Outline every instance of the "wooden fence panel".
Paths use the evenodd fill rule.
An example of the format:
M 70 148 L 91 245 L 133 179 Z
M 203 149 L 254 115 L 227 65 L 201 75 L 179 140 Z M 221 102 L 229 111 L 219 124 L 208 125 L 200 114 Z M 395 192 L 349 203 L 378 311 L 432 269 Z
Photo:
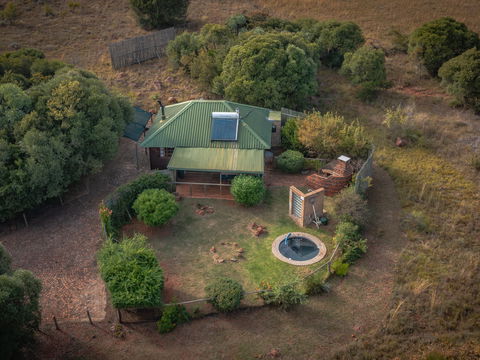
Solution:
M 111 58 L 112 68 L 117 69 L 130 65 L 142 62 L 151 59 L 160 57 L 164 54 L 165 48 L 169 41 L 175 39 L 175 29 L 172 27 L 149 34 L 109 44 L 109 50 Z

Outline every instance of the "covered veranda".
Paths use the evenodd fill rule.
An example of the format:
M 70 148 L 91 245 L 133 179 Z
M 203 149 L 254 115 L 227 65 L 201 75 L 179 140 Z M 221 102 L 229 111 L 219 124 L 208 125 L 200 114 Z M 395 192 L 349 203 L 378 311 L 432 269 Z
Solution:
M 245 174 L 263 176 L 264 170 L 264 159 L 263 150 L 251 149 L 209 148 L 176 148 L 168 165 L 168 169 L 172 170 L 173 181 L 176 186 L 176 191 L 182 196 L 196 198 L 208 198 L 233 199 L 230 190 L 232 180 L 236 175 Z

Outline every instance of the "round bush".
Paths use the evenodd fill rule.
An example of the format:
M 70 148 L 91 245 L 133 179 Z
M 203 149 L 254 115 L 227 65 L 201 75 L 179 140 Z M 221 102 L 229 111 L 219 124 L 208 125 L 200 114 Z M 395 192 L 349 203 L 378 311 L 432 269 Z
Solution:
M 253 206 L 258 204 L 262 202 L 264 198 L 266 190 L 262 179 L 258 177 L 246 175 L 238 175 L 233 179 L 232 183 L 231 192 L 236 202 L 248 206 Z
M 277 166 L 283 171 L 289 173 L 296 173 L 300 172 L 303 168 L 304 164 L 304 157 L 302 153 L 298 151 L 291 150 L 287 150 L 280 155 L 277 159 Z
M 410 54 L 418 58 L 423 64 L 432 76 L 437 76 L 438 69 L 447 61 L 476 46 L 480 46 L 479 35 L 468 29 L 466 25 L 451 18 L 445 17 L 426 23 L 414 31 L 409 38 L 408 50 Z
M 472 106 L 479 114 L 480 112 L 480 51 L 475 48 L 473 48 L 466 51 L 460 55 L 445 62 L 439 70 L 438 74 L 442 81 L 442 85 L 446 88 L 447 92 L 456 97 L 457 101 L 463 104 Z
M 239 307 L 240 303 L 244 296 L 244 292 L 242 286 L 237 282 L 231 279 L 227 278 L 219 278 L 205 288 L 207 296 L 211 299 L 208 302 L 214 306 L 214 308 L 220 312 L 229 312 L 234 310 Z
M 147 189 L 140 194 L 135 201 L 132 207 L 135 211 L 139 220 L 150 226 L 156 226 L 163 225 L 177 213 L 178 209 L 174 196 L 163 189 Z

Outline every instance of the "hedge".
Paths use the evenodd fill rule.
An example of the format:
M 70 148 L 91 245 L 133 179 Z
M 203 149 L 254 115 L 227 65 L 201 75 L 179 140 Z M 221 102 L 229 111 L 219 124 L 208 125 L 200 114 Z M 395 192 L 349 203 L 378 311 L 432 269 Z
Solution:
M 170 177 L 159 172 L 149 174 L 145 174 L 130 182 L 121 186 L 105 200 L 105 207 L 110 210 L 110 214 L 105 214 L 105 209 L 101 204 L 100 215 L 107 237 L 118 238 L 120 228 L 131 220 L 135 213 L 132 207 L 138 196 L 146 189 L 161 189 L 170 190 Z
M 154 250 L 146 245 L 147 238 L 143 235 L 139 234 L 135 234 L 132 238 L 125 238 L 119 243 L 108 240 L 97 254 L 100 273 L 111 296 L 112 305 L 116 308 L 137 308 L 158 307 L 162 305 L 162 301 L 161 294 L 163 289 L 164 283 L 163 271 L 159 266 Z

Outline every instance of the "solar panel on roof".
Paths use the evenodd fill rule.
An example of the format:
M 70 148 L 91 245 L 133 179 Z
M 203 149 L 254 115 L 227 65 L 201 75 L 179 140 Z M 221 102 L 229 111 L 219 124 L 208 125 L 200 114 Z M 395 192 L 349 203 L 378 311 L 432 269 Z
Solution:
M 212 112 L 212 131 L 211 140 L 224 141 L 236 141 L 238 134 L 238 121 L 239 116 L 237 112 Z

